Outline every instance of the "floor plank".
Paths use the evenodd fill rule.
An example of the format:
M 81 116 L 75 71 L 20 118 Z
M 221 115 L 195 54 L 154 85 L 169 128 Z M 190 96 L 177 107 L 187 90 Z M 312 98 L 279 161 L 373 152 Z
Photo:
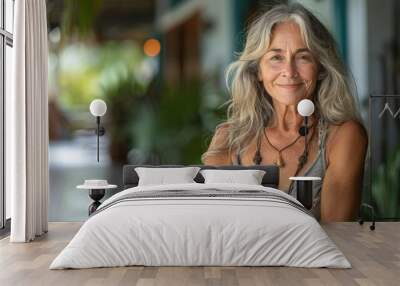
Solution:
M 74 270 L 64 270 L 50 271 L 48 267 L 57 254 L 64 248 L 78 230 L 82 223 L 49 223 L 49 233 L 31 243 L 9 243 L 8 238 L 0 240 L 0 285 L 4 286 L 27 285 L 83 285 L 87 286 L 94 285 L 177 286 L 184 285 L 207 286 L 225 285 L 232 286 L 297 285 L 398 285 L 397 277 L 400 272 L 400 222 L 378 223 L 375 231 L 370 231 L 367 225 L 360 226 L 356 223 L 342 223 L 328 224 L 323 226 L 330 237 L 344 253 L 352 265 L 353 269 L 316 269 L 281 267 L 145 267 L 141 266 Z

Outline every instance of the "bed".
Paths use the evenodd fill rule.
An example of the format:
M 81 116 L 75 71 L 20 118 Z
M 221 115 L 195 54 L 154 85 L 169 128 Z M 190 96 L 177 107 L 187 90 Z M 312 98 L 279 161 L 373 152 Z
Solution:
M 218 168 L 220 170 L 260 170 L 264 171 L 259 186 L 255 184 L 204 182 L 204 170 L 217 169 L 212 166 L 197 166 L 201 171 L 196 174 L 193 182 L 145 185 L 138 185 L 139 177 L 136 171 L 143 167 L 147 170 L 155 167 L 127 165 L 123 169 L 124 190 L 107 199 L 99 208 L 84 224 L 72 240 L 52 262 L 50 269 L 109 267 L 136 265 L 153 266 L 273 266 L 351 268 L 350 263 L 309 212 L 297 200 L 276 188 L 279 181 L 279 169 L 274 166 L 227 166 Z M 183 166 L 162 166 L 177 169 Z

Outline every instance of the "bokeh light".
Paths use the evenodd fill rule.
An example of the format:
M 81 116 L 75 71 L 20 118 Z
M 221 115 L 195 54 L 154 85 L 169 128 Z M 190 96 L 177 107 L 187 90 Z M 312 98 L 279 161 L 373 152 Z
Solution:
M 160 53 L 161 47 L 159 40 L 152 38 L 151 38 L 147 40 L 146 41 L 144 44 L 144 48 L 143 46 L 144 52 L 145 54 L 150 57 L 154 57 L 158 55 Z

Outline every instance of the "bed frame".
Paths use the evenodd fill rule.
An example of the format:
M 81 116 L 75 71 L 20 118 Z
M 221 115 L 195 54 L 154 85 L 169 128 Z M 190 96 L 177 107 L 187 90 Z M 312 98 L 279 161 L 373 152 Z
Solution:
M 232 165 L 222 166 L 196 165 L 190 165 L 192 166 L 196 166 L 202 169 L 211 169 L 234 170 L 246 170 L 251 169 L 262 170 L 266 171 L 262 181 L 262 185 L 268 187 L 278 188 L 279 182 L 279 167 L 272 165 L 265 165 L 243 166 Z M 184 165 L 124 165 L 123 168 L 123 185 L 122 189 L 125 189 L 137 186 L 138 184 L 139 178 L 137 174 L 134 169 L 137 167 L 184 167 Z M 372 223 L 370 226 L 370 230 L 375 230 L 375 219 L 374 208 L 366 204 L 362 204 L 361 208 L 362 207 L 367 207 L 371 210 L 372 218 Z M 204 183 L 204 179 L 200 173 L 198 173 L 194 180 L 199 183 Z M 363 217 L 359 217 L 359 222 L 361 226 L 364 222 Z
M 262 170 L 267 171 L 263 178 L 262 183 L 263 186 L 277 188 L 279 184 L 279 169 L 277 166 L 269 165 L 240 166 L 233 165 L 222 166 L 196 165 L 189 165 L 199 167 L 202 169 L 210 169 L 233 170 L 246 170 L 250 169 L 257 170 Z M 134 187 L 138 185 L 139 178 L 135 170 L 136 167 L 150 167 L 148 168 L 160 167 L 169 168 L 184 167 L 184 165 L 157 165 L 159 166 L 151 165 L 123 165 L 123 189 Z M 204 183 L 204 179 L 200 173 L 198 173 L 194 180 L 198 183 Z

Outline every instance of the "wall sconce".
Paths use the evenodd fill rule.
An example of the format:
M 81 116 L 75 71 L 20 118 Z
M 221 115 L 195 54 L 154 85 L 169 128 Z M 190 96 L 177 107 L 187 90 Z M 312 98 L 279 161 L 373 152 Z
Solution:
M 300 115 L 304 117 L 304 124 L 300 129 L 299 131 L 300 135 L 304 136 L 305 138 L 305 144 L 304 155 L 303 159 L 305 164 L 307 160 L 308 154 L 307 141 L 308 127 L 309 129 L 308 123 L 308 119 L 314 112 L 314 105 L 312 101 L 308 99 L 304 99 L 299 102 L 297 106 L 297 110 Z
M 96 117 L 97 129 L 96 128 L 97 140 L 97 162 L 99 162 L 99 137 L 104 135 L 105 133 L 105 128 L 101 126 L 100 125 L 100 117 L 101 117 L 105 114 L 107 110 L 107 106 L 105 102 L 100 99 L 96 99 L 91 102 L 90 107 L 90 111 L 92 115 Z

